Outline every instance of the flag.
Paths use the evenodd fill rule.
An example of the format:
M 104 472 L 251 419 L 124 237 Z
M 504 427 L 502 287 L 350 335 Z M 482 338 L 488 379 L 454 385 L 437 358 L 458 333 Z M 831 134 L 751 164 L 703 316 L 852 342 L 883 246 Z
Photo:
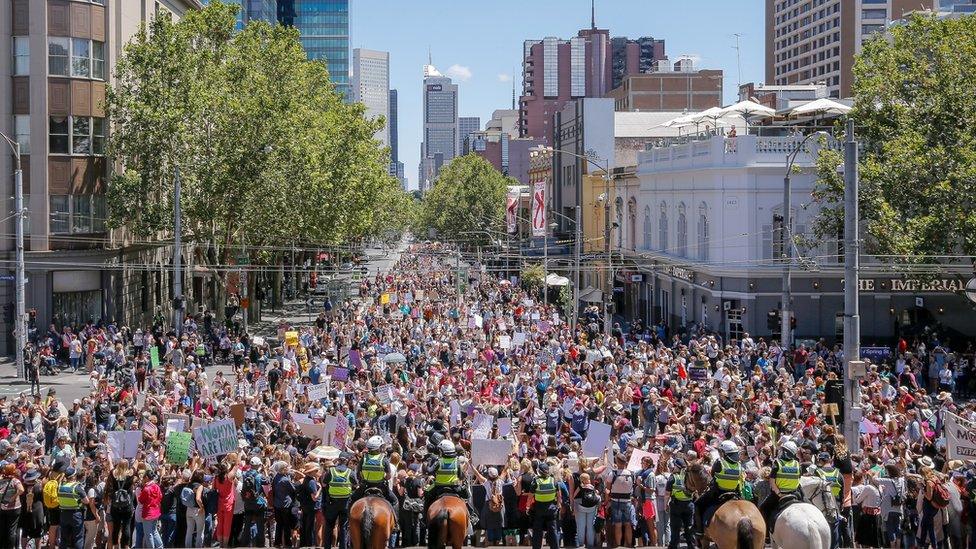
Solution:
M 516 216 L 519 194 L 517 190 L 510 190 L 507 196 L 506 219 L 507 233 L 516 233 Z
M 545 182 L 534 182 L 532 205 L 532 235 L 536 237 L 545 236 L 547 231 L 546 222 L 545 195 Z

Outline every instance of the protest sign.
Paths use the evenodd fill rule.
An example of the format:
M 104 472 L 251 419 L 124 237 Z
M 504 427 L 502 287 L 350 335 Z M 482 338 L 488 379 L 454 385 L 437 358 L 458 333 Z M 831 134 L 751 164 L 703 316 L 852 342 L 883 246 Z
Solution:
M 348 362 L 349 364 L 358 368 L 362 366 L 362 355 L 360 350 L 356 349 L 352 349 L 349 351 Z
M 150 349 L 150 355 L 151 365 L 153 369 L 159 368 L 160 364 L 159 348 L 153 345 Z
M 299 344 L 299 336 L 297 331 L 286 331 L 284 335 L 285 335 L 285 340 L 286 346 L 292 346 L 297 347 Z
M 328 397 L 329 391 L 329 383 L 322 383 L 315 385 L 311 385 L 307 387 L 307 394 L 309 399 L 313 401 L 322 399 Z
M 472 439 L 490 439 L 491 431 L 494 421 L 494 417 L 488 414 L 478 413 L 472 422 Z
M 155 423 L 152 422 L 147 419 L 143 419 L 142 429 L 143 437 L 144 439 L 153 440 L 157 438 L 158 434 L 158 428 Z
M 596 458 L 602 456 L 610 439 L 611 425 L 596 421 L 591 421 L 582 448 L 583 456 L 590 458 Z
M 322 444 L 336 446 L 333 442 L 337 423 L 337 416 L 327 416 L 324 421 L 323 426 Z
M 472 439 L 471 445 L 472 464 L 477 467 L 483 465 L 505 465 L 512 452 L 512 442 L 508 440 L 498 440 Z
M 512 345 L 517 346 L 521 346 L 525 344 L 526 340 L 526 334 L 523 332 L 516 332 L 513 337 L 512 341 Z
M 390 303 L 390 294 L 386 293 L 382 293 L 380 297 L 380 302 L 383 306 Z
M 338 416 L 332 439 L 332 445 L 341 450 L 346 450 L 347 446 L 346 442 L 349 429 L 349 424 L 347 418 L 344 416 Z
M 261 336 L 254 336 L 252 339 L 252 346 L 261 346 L 265 344 L 265 338 Z
M 449 404 L 450 414 L 449 418 L 452 425 L 458 425 L 461 420 L 461 416 L 460 403 L 456 400 L 452 400 Z
M 393 389 L 392 385 L 388 384 L 384 384 L 376 388 L 375 391 L 377 398 L 380 402 L 385 405 L 389 405 L 393 400 L 394 396 Z
M 504 335 L 499 337 L 499 347 L 505 350 L 510 349 L 512 345 L 512 339 L 509 335 Z
M 693 366 L 688 369 L 689 378 L 696 381 L 703 382 L 707 381 L 709 378 L 709 371 L 707 367 L 701 366 Z
M 976 460 L 976 424 L 973 423 L 947 411 L 944 414 L 944 432 L 946 440 L 947 457 L 950 460 L 958 459 L 971 461 Z
M 107 433 L 107 440 L 110 455 L 114 461 L 125 459 L 134 459 L 138 452 L 139 447 L 142 441 L 142 431 L 111 431 Z
M 497 418 L 497 433 L 499 438 L 505 437 L 511 434 L 512 430 L 512 422 L 511 418 Z
M 547 334 L 551 331 L 552 327 L 550 322 L 546 321 L 540 321 L 537 325 L 538 330 L 543 333 Z
M 879 426 L 866 418 L 861 420 L 859 428 L 860 433 L 865 434 L 877 434 L 881 432 Z
M 643 469 L 642 462 L 645 457 L 651 458 L 653 466 L 657 464 L 659 455 L 636 449 L 632 451 L 631 457 L 626 468 L 634 473 L 639 472 Z
M 336 367 L 332 372 L 332 379 L 336 381 L 347 381 L 349 377 L 349 369 L 345 368 Z
M 295 422 L 302 434 L 312 439 L 318 439 L 322 441 L 326 439 L 325 425 L 321 423 L 316 424 L 310 421 L 308 422 Z
M 193 437 L 198 451 L 203 458 L 216 457 L 230 453 L 238 449 L 237 431 L 233 419 L 226 419 L 215 421 L 205 426 L 193 429 Z
M 235 422 L 235 426 L 239 428 L 244 424 L 245 417 L 246 411 L 246 406 L 241 403 L 230 405 L 230 414 Z
M 166 445 L 165 458 L 168 463 L 179 465 L 185 464 L 188 459 L 191 441 L 191 436 L 189 433 L 174 431 L 169 434 L 166 440 Z

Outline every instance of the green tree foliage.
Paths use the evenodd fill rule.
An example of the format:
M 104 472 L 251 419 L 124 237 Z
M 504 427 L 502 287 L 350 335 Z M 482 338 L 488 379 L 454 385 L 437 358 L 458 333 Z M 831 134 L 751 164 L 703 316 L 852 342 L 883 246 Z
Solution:
M 890 37 L 879 37 L 866 44 L 854 67 L 854 111 L 859 140 L 865 143 L 860 162 L 860 213 L 866 228 L 865 251 L 872 254 L 897 256 L 894 262 L 940 262 L 939 256 L 958 254 L 976 255 L 976 80 L 976 17 L 940 20 L 930 16 L 915 16 L 905 25 L 890 28 Z M 814 195 L 824 208 L 816 228 L 818 237 L 837 238 L 843 226 L 843 178 L 835 169 L 843 161 L 839 152 L 823 152 L 818 164 L 819 179 Z
M 255 21 L 235 33 L 236 8 L 216 1 L 203 10 L 189 12 L 179 23 L 164 15 L 153 19 L 125 48 L 116 68 L 117 84 L 110 89 L 107 102 L 112 130 L 110 153 L 122 170 L 114 176 L 108 193 L 110 222 L 145 237 L 169 230 L 172 224 L 174 169 L 180 168 L 185 239 L 213 244 L 224 260 L 234 244 L 260 245 L 287 242 L 337 243 L 376 231 L 380 200 L 396 182 L 387 174 L 388 152 L 372 137 L 385 121 L 364 119 L 364 106 L 346 104 L 334 89 L 324 61 L 308 61 L 295 29 Z
M 469 242 L 489 240 L 489 236 L 484 231 L 498 231 L 503 229 L 507 188 L 511 185 L 518 185 L 517 181 L 501 174 L 487 160 L 472 154 L 456 158 L 444 168 L 430 190 L 425 195 L 419 220 L 421 227 L 435 229 L 442 239 Z
M 522 285 L 529 291 L 533 293 L 541 291 L 543 287 L 545 274 L 542 264 L 531 264 L 522 269 L 521 277 Z

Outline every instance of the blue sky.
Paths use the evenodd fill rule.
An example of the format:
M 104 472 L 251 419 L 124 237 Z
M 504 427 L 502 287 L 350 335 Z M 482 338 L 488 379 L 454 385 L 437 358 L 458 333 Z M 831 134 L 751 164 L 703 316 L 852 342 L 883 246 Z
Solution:
M 481 116 L 483 125 L 495 109 L 511 107 L 512 75 L 519 91 L 523 40 L 551 36 L 569 38 L 590 25 L 590 0 L 495 0 L 488 2 L 456 0 L 353 0 L 352 46 L 391 52 L 391 87 L 399 90 L 399 151 L 411 188 L 415 188 L 422 127 L 422 68 L 427 59 L 429 45 L 437 69 L 454 76 L 460 87 L 460 116 Z M 742 82 L 764 81 L 764 0 L 597 0 L 597 27 L 610 29 L 612 36 L 649 36 L 666 40 L 666 50 L 671 60 L 683 54 L 696 55 L 702 68 L 724 69 L 726 103 L 736 97 L 738 74 L 734 33 L 740 33 Z

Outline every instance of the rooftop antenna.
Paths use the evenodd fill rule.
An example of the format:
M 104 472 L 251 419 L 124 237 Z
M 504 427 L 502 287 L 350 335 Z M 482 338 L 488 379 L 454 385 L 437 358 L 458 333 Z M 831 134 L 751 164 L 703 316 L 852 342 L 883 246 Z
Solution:
M 741 69 L 741 56 L 740 39 L 742 35 L 741 33 L 734 33 L 733 35 L 735 38 L 735 46 L 732 47 L 737 51 L 737 56 L 738 86 L 742 86 Z
M 516 97 L 516 88 L 515 73 L 515 69 L 513 66 L 512 79 L 512 110 L 516 110 L 517 106 Z
M 595 0 L 591 0 L 591 28 L 596 31 L 595 14 Z
M 432 60 L 432 56 L 431 49 L 430 45 L 428 45 L 428 65 L 432 66 L 433 65 Z

